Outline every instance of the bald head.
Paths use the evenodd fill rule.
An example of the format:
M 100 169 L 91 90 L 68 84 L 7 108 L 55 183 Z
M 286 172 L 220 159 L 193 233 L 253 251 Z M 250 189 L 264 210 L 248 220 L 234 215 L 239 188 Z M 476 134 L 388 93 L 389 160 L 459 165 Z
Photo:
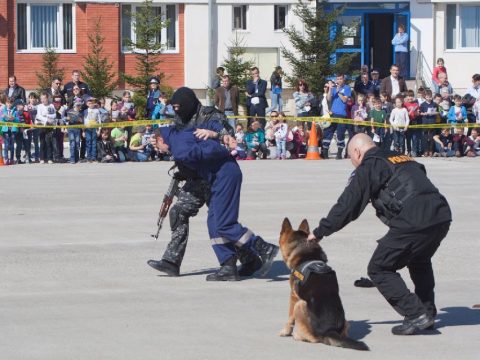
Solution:
M 361 133 L 354 136 L 350 140 L 348 144 L 348 154 L 350 155 L 352 163 L 355 167 L 358 167 L 363 159 L 365 153 L 372 148 L 376 146 L 372 139 L 367 134 Z

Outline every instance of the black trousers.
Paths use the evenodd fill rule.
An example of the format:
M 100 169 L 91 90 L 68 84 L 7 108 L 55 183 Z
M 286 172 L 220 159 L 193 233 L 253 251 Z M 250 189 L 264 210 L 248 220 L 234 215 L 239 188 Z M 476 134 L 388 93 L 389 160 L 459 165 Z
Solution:
M 373 254 L 368 267 L 368 274 L 381 293 L 400 315 L 411 318 L 416 317 L 427 312 L 432 316 L 436 315 L 434 290 L 435 282 L 431 259 L 449 230 L 450 222 L 425 229 L 416 233 L 406 234 L 391 230 L 382 238 Z M 415 293 L 410 292 L 397 270 L 408 267 L 411 279 L 415 287 Z

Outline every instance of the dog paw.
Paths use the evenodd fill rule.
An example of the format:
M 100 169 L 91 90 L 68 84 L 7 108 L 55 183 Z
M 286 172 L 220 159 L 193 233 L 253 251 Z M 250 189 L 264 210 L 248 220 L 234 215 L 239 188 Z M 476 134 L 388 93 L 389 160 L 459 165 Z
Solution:
M 292 336 L 293 330 L 293 328 L 289 326 L 285 326 L 279 333 L 279 336 L 283 337 Z

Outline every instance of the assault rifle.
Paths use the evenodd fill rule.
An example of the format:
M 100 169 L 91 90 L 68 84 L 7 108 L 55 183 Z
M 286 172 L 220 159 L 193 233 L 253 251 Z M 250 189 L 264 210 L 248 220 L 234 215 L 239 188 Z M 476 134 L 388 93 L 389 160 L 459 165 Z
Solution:
M 162 227 L 163 222 L 168 213 L 174 197 L 177 193 L 179 188 L 179 184 L 181 180 L 174 174 L 171 181 L 168 189 L 164 196 L 163 201 L 161 205 L 157 222 L 157 230 L 156 234 L 150 235 L 157 240 Z

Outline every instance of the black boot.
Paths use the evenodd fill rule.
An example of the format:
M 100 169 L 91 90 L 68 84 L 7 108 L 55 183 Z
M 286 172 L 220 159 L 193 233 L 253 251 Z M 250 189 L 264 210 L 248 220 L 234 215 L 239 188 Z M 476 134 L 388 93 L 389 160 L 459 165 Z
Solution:
M 179 266 L 173 263 L 163 259 L 158 261 L 156 260 L 150 260 L 146 263 L 153 268 L 170 276 L 175 277 L 179 276 L 179 272 L 180 268 Z
M 255 254 L 251 250 L 243 249 L 238 249 L 239 260 L 242 265 L 238 271 L 239 277 L 246 277 L 253 276 L 255 272 L 259 270 L 262 266 L 262 260 Z
M 339 147 L 337 151 L 336 160 L 341 160 L 342 158 L 342 156 L 343 148 L 341 148 Z
M 322 148 L 321 153 L 322 160 L 323 159 L 328 159 L 328 149 Z
M 237 257 L 232 257 L 222 264 L 221 268 L 217 272 L 207 275 L 206 281 L 238 281 L 239 277 L 236 266 Z
M 405 318 L 402 325 L 399 325 L 392 328 L 392 333 L 395 335 L 412 335 L 421 330 L 429 329 L 434 323 L 434 319 L 426 313 L 414 318 Z
M 259 235 L 255 237 L 253 246 L 260 256 L 262 261 L 262 266 L 259 272 L 261 276 L 265 276 L 269 271 L 273 263 L 274 259 L 278 253 L 279 247 L 264 241 Z

